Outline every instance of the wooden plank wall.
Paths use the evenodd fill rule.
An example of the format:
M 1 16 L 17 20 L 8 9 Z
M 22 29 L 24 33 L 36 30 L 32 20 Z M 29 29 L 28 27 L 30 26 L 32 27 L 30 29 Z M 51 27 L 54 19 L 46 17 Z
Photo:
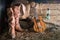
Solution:
M 60 23 L 60 4 L 37 4 L 40 6 L 37 6 L 37 13 L 43 15 L 41 16 L 46 17 L 47 8 L 51 9 L 50 10 L 50 20 L 46 20 L 45 18 L 43 19 L 47 22 L 49 22 L 59 25 Z
M 60 4 L 54 3 L 55 4 L 52 3 L 48 4 L 47 2 L 46 4 L 40 3 L 41 4 L 35 3 L 37 4 L 35 8 L 36 8 L 36 13 L 37 11 L 38 15 L 41 15 L 45 21 L 49 22 L 60 25 Z M 46 17 L 47 8 L 51 9 L 50 10 L 50 20 L 46 20 L 45 16 Z M 30 10 L 33 11 L 33 9 Z M 33 4 L 32 3 L 32 5 L 33 5 Z M 31 11 L 31 13 L 32 13 L 32 12 Z

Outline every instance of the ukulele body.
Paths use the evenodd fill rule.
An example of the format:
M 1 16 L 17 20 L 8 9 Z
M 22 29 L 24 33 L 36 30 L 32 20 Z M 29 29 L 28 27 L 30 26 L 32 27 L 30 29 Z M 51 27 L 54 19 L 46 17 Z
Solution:
M 34 27 L 33 28 L 35 32 L 44 32 L 46 28 L 46 25 L 41 16 L 39 16 L 38 19 L 39 21 L 37 23 L 36 18 L 33 19 L 34 23 Z

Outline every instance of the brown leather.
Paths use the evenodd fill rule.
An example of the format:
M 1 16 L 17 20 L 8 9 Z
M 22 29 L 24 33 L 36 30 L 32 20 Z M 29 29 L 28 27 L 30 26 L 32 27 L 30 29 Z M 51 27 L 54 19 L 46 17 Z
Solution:
M 15 30 L 20 31 L 20 32 L 24 31 L 21 27 L 15 26 Z

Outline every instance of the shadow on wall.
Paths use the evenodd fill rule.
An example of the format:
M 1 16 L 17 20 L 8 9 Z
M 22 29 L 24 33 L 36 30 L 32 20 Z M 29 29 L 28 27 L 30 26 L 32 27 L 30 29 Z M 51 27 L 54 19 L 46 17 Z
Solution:
M 42 3 L 58 3 L 59 5 L 60 1 L 60 0 L 27 0 L 30 2 Z
M 8 6 L 9 8 L 9 5 L 11 1 L 12 0 L 0 0 L 0 30 L 1 28 L 0 33 L 5 32 L 5 29 L 9 30 L 6 28 L 8 28 L 8 24 L 7 19 L 8 18 L 7 15 L 7 10 L 6 12 L 7 8 Z

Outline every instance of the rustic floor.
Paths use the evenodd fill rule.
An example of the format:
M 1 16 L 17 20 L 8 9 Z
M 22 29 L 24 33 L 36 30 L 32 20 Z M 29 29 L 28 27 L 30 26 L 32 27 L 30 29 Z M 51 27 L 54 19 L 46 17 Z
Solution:
M 46 31 L 42 33 L 30 32 L 17 32 L 16 38 L 15 39 L 11 39 L 11 36 L 7 33 L 9 32 L 6 32 L 0 35 L 0 40 L 60 40 L 60 28 L 59 30 L 60 26 L 56 25 L 52 23 L 47 23 L 47 27 Z

